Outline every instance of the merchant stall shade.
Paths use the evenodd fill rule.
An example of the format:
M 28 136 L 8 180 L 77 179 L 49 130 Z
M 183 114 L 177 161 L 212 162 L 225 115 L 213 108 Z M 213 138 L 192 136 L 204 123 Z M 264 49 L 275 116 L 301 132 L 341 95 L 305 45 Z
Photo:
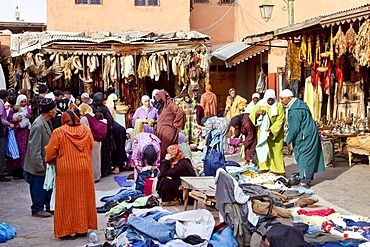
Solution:
M 90 95 L 101 90 L 107 95 L 111 92 L 115 92 L 121 99 L 118 103 L 129 107 L 129 112 L 134 112 L 140 104 L 141 96 L 145 94 L 151 95 L 152 90 L 156 88 L 168 91 L 172 97 L 179 96 L 186 91 L 193 93 L 201 93 L 209 77 L 209 52 L 210 48 L 209 37 L 195 31 L 158 33 L 134 31 L 110 32 L 80 32 L 76 33 L 48 31 L 44 32 L 28 32 L 11 36 L 11 52 L 12 58 L 8 59 L 9 75 L 9 83 L 8 88 L 25 88 L 32 94 L 37 92 L 37 85 L 44 82 L 52 89 L 67 90 L 77 95 L 87 91 Z M 197 73 L 191 73 L 194 69 Z

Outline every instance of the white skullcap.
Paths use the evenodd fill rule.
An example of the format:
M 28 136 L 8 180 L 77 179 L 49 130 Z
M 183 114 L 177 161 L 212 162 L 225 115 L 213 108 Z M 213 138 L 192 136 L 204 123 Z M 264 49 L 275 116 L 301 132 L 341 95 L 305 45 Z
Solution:
M 260 94 L 258 93 L 253 93 L 252 95 L 252 99 L 256 98 L 260 99 Z
M 90 98 L 89 94 L 85 92 L 85 93 L 82 94 L 81 97 L 88 98 Z
M 288 89 L 284 89 L 280 94 L 280 97 L 284 97 L 285 98 L 290 97 L 294 97 L 294 96 L 292 91 Z
M 51 93 L 48 93 L 43 97 L 48 98 L 49 98 L 53 100 L 54 102 L 55 100 L 55 94 L 54 96 L 53 92 L 49 92 Z

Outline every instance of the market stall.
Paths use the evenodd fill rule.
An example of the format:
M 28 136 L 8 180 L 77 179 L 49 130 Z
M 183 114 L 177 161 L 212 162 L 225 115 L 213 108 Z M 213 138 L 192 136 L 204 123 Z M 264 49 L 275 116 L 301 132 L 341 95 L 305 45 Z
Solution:
M 9 70 L 9 83 L 8 87 L 17 89 L 24 88 L 33 93 L 37 93 L 38 84 L 45 83 L 52 89 L 68 90 L 77 95 L 87 91 L 90 95 L 101 90 L 107 95 L 112 92 L 116 93 L 119 97 L 121 104 L 129 106 L 133 112 L 140 104 L 140 99 L 142 95 L 151 93 L 152 89 L 159 88 L 167 89 L 171 96 L 176 96 L 187 90 L 191 93 L 201 93 L 204 84 L 208 82 L 209 74 L 209 37 L 195 31 L 159 33 L 137 31 L 80 33 L 48 31 L 44 32 L 30 32 L 12 35 L 11 46 L 12 58 L 8 60 Z

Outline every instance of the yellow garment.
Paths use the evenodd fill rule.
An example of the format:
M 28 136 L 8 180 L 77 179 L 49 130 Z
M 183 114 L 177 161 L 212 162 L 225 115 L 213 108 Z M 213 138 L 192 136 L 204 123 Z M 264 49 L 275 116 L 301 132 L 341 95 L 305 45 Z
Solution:
M 270 126 L 271 133 L 268 139 L 268 143 L 270 155 L 267 159 L 267 162 L 259 163 L 258 166 L 260 170 L 268 170 L 275 173 L 285 173 L 284 157 L 283 153 L 284 141 L 284 127 L 285 117 L 284 108 L 280 101 L 277 105 L 278 116 L 271 116 L 271 108 L 268 106 L 260 105 L 256 105 L 255 109 L 249 116 L 253 124 L 256 124 L 256 112 L 261 110 L 265 110 L 269 117 L 271 125 Z M 258 134 L 257 139 L 259 139 L 261 131 L 262 130 L 258 129 Z
M 226 113 L 226 118 L 229 120 L 231 120 L 231 118 L 242 113 L 240 112 L 243 111 L 245 109 L 247 102 L 248 101 L 244 98 L 236 94 L 233 104 L 231 104 L 231 96 L 228 96 L 226 100 L 226 109 L 228 109 Z
M 137 119 L 135 123 L 133 135 L 134 138 L 137 134 L 144 132 L 144 125 L 143 120 L 139 119 Z
M 306 78 L 305 84 L 304 97 L 304 101 L 310 109 L 312 116 L 315 121 L 319 120 L 321 116 L 322 98 L 322 88 L 319 82 L 317 89 L 314 88 L 312 83 L 311 76 L 310 76 Z

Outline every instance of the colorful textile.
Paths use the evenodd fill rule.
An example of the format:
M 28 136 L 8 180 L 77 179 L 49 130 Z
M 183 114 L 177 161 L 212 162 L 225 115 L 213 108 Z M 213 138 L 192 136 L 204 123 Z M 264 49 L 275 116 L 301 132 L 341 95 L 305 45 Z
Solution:
M 227 151 L 228 147 L 228 142 L 227 137 L 229 129 L 229 124 L 230 122 L 227 118 L 221 117 L 214 116 L 216 117 L 211 117 L 207 119 L 206 123 L 204 128 L 202 128 L 202 136 L 206 136 L 212 131 L 210 130 L 216 129 L 220 131 L 223 135 L 223 145 L 224 151 Z
M 271 110 L 272 108 L 267 106 L 261 105 L 257 105 L 253 112 L 249 116 L 253 124 L 257 124 L 257 118 L 256 113 L 261 110 L 265 110 L 271 124 L 270 127 L 271 132 L 268 138 L 268 142 L 269 150 L 270 155 L 266 162 L 259 162 L 258 166 L 262 170 L 269 170 L 276 173 L 285 173 L 284 157 L 283 153 L 284 139 L 284 120 L 285 122 L 284 115 L 285 117 L 283 105 L 278 101 L 277 106 L 277 115 L 275 116 L 272 115 Z M 259 141 L 261 137 L 261 128 L 258 128 L 258 136 L 257 141 Z
M 94 182 L 92 167 L 92 151 L 94 143 L 90 129 L 86 126 L 82 124 L 74 126 L 65 124 L 54 131 L 48 144 L 45 148 L 46 154 L 45 159 L 47 163 L 55 164 L 56 172 L 56 191 L 54 221 L 54 233 L 55 237 L 60 237 L 76 233 L 85 233 L 90 229 L 97 229 L 97 221 Z M 73 116 L 71 119 L 73 125 Z
M 148 121 L 152 119 L 156 121 L 157 121 L 158 117 L 158 110 L 155 108 L 151 106 L 148 109 L 142 106 L 138 108 L 137 109 L 132 118 L 132 126 L 136 126 L 136 121 L 140 119 L 148 120 Z M 144 132 L 150 133 L 154 134 L 154 128 L 150 126 L 146 123 L 144 123 Z
M 187 137 L 187 141 L 189 144 L 194 143 L 196 142 L 196 138 L 195 140 L 193 133 L 194 129 L 194 123 L 196 123 L 196 105 L 195 101 L 190 101 L 192 102 L 188 103 L 184 101 L 181 105 L 181 107 L 185 113 L 186 117 L 186 119 L 184 128 L 181 133 L 182 133 Z
M 327 216 L 333 213 L 335 213 L 335 210 L 332 208 L 327 208 L 329 209 L 321 210 L 315 210 L 309 211 L 301 209 L 296 212 L 300 215 L 303 214 L 309 216 Z
M 144 152 L 146 148 L 148 145 L 152 145 L 157 153 L 157 158 L 153 165 L 158 167 L 160 164 L 161 142 L 161 141 L 156 135 L 148 133 L 143 132 L 136 135 L 133 141 L 132 148 L 132 157 L 131 157 L 133 164 L 135 167 L 139 166 L 143 167 L 147 165 L 144 159 Z

